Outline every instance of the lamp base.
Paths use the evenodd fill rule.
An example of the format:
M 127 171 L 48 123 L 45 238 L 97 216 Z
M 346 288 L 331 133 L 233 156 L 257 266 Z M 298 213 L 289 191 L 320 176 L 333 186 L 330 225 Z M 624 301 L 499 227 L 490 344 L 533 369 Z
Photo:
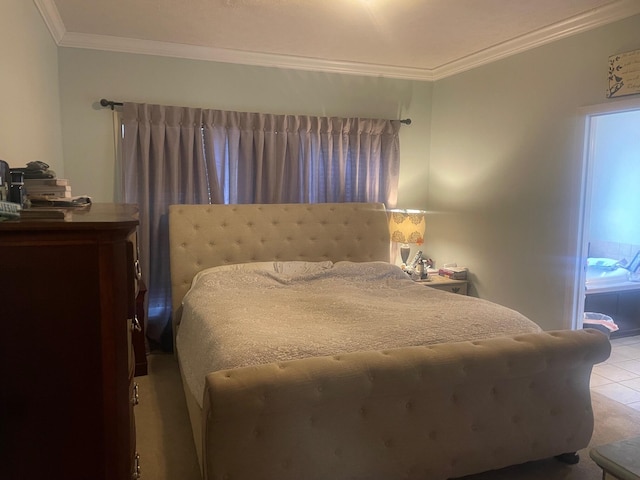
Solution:
M 410 252 L 410 246 L 407 244 L 401 244 L 400 248 L 400 252 L 402 263 L 406 265 L 407 263 Z

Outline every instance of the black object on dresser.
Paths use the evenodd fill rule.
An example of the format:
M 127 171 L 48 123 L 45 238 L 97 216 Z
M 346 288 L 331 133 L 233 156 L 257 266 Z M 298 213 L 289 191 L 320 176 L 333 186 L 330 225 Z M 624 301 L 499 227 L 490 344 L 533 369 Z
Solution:
M 12 479 L 119 480 L 138 478 L 138 460 L 135 448 L 135 426 L 133 409 L 137 400 L 137 392 L 133 382 L 135 364 L 131 339 L 135 315 L 137 278 L 133 263 L 135 259 L 132 238 L 138 224 L 136 207 L 128 205 L 93 204 L 89 210 L 76 210 L 65 220 L 24 220 L 0 222 L 0 382 L 0 478 Z

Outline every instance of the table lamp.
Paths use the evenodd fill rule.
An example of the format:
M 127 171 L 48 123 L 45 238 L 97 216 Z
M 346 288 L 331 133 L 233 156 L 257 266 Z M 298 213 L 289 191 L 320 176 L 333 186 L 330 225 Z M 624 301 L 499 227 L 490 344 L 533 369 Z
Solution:
M 389 229 L 392 242 L 396 242 L 401 244 L 400 251 L 402 262 L 406 265 L 410 251 L 410 244 L 415 244 L 420 245 L 424 242 L 425 224 L 425 211 L 421 210 L 413 210 L 393 209 L 389 211 Z

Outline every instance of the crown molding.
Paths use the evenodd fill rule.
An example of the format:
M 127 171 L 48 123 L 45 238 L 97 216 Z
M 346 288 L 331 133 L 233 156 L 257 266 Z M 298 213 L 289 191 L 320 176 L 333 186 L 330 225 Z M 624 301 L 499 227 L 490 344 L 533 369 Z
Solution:
M 573 35 L 640 13 L 640 2 L 636 0 L 617 0 L 585 13 L 506 42 L 491 47 L 433 69 L 428 69 L 327 60 L 304 57 L 272 54 L 152 41 L 100 35 L 67 32 L 53 0 L 34 0 L 56 44 L 61 47 L 83 48 L 126 53 L 162 56 L 198 60 L 278 68 L 291 69 L 425 81 L 433 81 L 445 78 L 558 40 Z
M 58 45 L 66 33 L 66 29 L 56 6 L 52 0 L 33 0 L 51 34 L 56 44 Z
M 432 71 L 434 80 L 445 78 L 528 50 L 623 19 L 640 13 L 640 3 L 636 0 L 618 0 L 611 3 L 582 14 L 497 45 L 483 50 L 468 56 L 441 66 Z
M 152 55 L 237 64 L 278 68 L 317 71 L 335 73 L 398 78 L 416 80 L 432 80 L 432 73 L 428 70 L 416 68 L 326 60 L 294 56 L 261 53 L 245 51 L 162 42 L 116 37 L 68 32 L 57 45 L 64 47 L 71 47 L 93 49 L 125 53 Z

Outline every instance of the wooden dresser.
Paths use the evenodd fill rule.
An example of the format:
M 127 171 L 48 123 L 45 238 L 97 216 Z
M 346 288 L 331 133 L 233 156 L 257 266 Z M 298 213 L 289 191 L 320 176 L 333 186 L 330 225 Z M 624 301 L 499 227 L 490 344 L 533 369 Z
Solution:
M 136 207 L 129 205 L 93 204 L 88 211 L 76 210 L 66 220 L 25 220 L 0 222 L 0 425 L 0 479 L 128 480 L 139 476 L 135 439 L 134 407 L 137 402 L 137 390 L 133 382 L 135 363 L 131 339 L 135 319 L 137 278 L 134 267 L 135 253 L 131 238 L 138 224 Z

